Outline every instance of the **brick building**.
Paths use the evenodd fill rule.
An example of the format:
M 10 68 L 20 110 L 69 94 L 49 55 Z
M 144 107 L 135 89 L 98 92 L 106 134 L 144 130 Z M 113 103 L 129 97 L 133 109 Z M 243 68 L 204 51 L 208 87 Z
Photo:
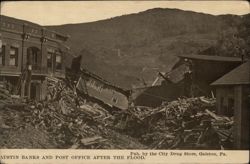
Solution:
M 65 76 L 65 66 L 64 61 L 65 57 L 68 53 L 68 48 L 63 44 L 69 37 L 50 30 L 48 30 L 37 24 L 1 15 L 0 18 L 0 44 L 1 49 L 0 54 L 0 81 L 6 82 L 9 89 L 13 94 L 17 94 L 23 96 L 27 96 L 28 98 L 40 100 L 45 98 L 46 94 L 47 82 L 47 78 L 51 77 L 64 78 Z

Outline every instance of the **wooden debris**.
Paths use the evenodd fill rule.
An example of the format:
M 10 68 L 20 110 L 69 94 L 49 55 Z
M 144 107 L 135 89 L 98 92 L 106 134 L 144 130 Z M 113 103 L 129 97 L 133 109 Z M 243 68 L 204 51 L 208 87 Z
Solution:
M 99 136 L 97 136 L 93 137 L 85 138 L 81 139 L 81 143 L 86 146 L 95 144 L 106 141 L 106 139 L 103 139 L 103 138 Z
M 31 101 L 27 104 L 23 104 L 23 100 L 15 96 L 11 96 L 6 88 L 0 87 L 0 123 L 2 127 L 8 127 L 12 129 L 19 129 L 24 128 L 28 125 L 48 133 L 55 140 L 55 144 L 60 148 L 69 148 L 73 149 L 88 148 L 126 148 L 131 144 L 124 144 L 124 140 L 129 143 L 132 138 L 139 141 L 137 142 L 133 141 L 133 148 L 136 148 L 135 142 L 140 149 L 143 146 L 155 149 L 195 149 L 195 144 L 204 128 L 201 126 L 203 121 L 210 120 L 215 130 L 219 135 L 222 143 L 232 143 L 232 138 L 231 131 L 233 124 L 233 119 L 223 116 L 216 115 L 212 110 L 215 106 L 215 99 L 202 97 L 190 98 L 180 98 L 171 102 L 167 102 L 156 108 L 138 106 L 132 107 L 127 110 L 121 111 L 111 111 L 93 102 L 89 102 L 78 94 L 75 89 L 73 81 L 68 80 L 48 79 L 48 93 L 47 100 L 39 102 L 35 101 Z M 124 135 L 130 136 L 121 141 L 115 136 L 124 137 Z M 40 147 L 48 147 L 46 144 L 40 143 Z M 227 145 L 220 145 L 224 148 L 227 148 Z

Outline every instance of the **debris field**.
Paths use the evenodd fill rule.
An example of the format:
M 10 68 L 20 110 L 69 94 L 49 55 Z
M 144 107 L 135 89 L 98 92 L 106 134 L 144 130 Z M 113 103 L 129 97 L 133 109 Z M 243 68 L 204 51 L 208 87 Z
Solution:
M 215 99 L 203 97 L 187 98 L 183 97 L 171 102 L 166 102 L 157 108 L 153 108 L 142 106 L 137 106 L 131 107 L 127 110 L 116 110 L 98 104 L 79 94 L 77 91 L 74 83 L 68 79 L 61 80 L 53 78 L 48 80 L 48 95 L 46 100 L 41 101 L 29 100 L 15 96 L 10 94 L 4 83 L 0 85 L 0 148 L 51 148 L 74 149 L 228 149 L 232 148 L 233 138 L 232 130 L 233 126 L 233 118 L 223 116 L 219 116 L 214 113 L 215 109 Z M 207 139 L 209 135 L 210 139 Z

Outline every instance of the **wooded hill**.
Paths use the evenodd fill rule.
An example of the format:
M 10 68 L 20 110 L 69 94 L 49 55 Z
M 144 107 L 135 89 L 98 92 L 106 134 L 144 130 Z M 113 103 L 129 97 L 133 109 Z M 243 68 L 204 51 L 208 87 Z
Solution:
M 67 43 L 71 48 L 72 54 L 77 55 L 82 55 L 83 59 L 82 66 L 108 80 L 124 88 L 130 88 L 133 86 L 141 86 L 144 82 L 150 85 L 157 75 L 158 71 L 168 72 L 178 59 L 175 55 L 188 54 L 197 54 L 204 53 L 210 55 L 223 55 L 218 50 L 219 41 L 224 42 L 225 38 L 230 40 L 238 30 L 239 26 L 244 23 L 249 26 L 249 14 L 244 16 L 226 15 L 218 16 L 175 9 L 168 9 L 156 8 L 135 14 L 125 15 L 108 19 L 89 23 L 69 24 L 57 26 L 52 26 L 46 27 L 62 33 L 68 34 L 71 36 Z M 220 46 L 224 45 L 220 42 Z

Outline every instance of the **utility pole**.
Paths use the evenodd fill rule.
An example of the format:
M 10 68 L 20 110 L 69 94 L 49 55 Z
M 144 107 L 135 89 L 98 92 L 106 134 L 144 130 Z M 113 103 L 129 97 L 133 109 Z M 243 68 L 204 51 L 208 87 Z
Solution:
M 41 45 L 40 50 L 41 48 L 40 53 L 41 51 L 40 55 L 40 59 L 39 57 L 40 61 L 38 60 L 39 61 L 38 64 L 38 66 L 39 64 L 41 68 L 40 69 L 42 73 L 43 69 L 42 67 L 43 57 L 43 43 L 45 40 L 43 34 L 44 36 L 44 29 L 41 29 L 41 34 L 42 36 L 40 41 L 41 43 Z
M 24 68 L 23 64 L 24 48 L 24 41 L 26 36 L 25 35 L 25 24 L 23 24 L 22 29 L 22 40 L 21 55 L 21 73 L 20 78 L 18 83 L 19 83 L 17 87 L 16 92 L 17 94 L 19 91 L 20 86 L 21 88 L 21 97 L 24 97 L 25 95 L 25 81 L 24 77 L 25 79 L 24 72 L 25 71 Z
M 22 29 L 22 49 L 21 56 L 22 54 L 21 59 L 21 73 L 23 70 L 23 58 L 24 54 L 23 56 L 24 50 L 23 51 L 24 47 L 25 33 L 25 24 L 23 24 Z

